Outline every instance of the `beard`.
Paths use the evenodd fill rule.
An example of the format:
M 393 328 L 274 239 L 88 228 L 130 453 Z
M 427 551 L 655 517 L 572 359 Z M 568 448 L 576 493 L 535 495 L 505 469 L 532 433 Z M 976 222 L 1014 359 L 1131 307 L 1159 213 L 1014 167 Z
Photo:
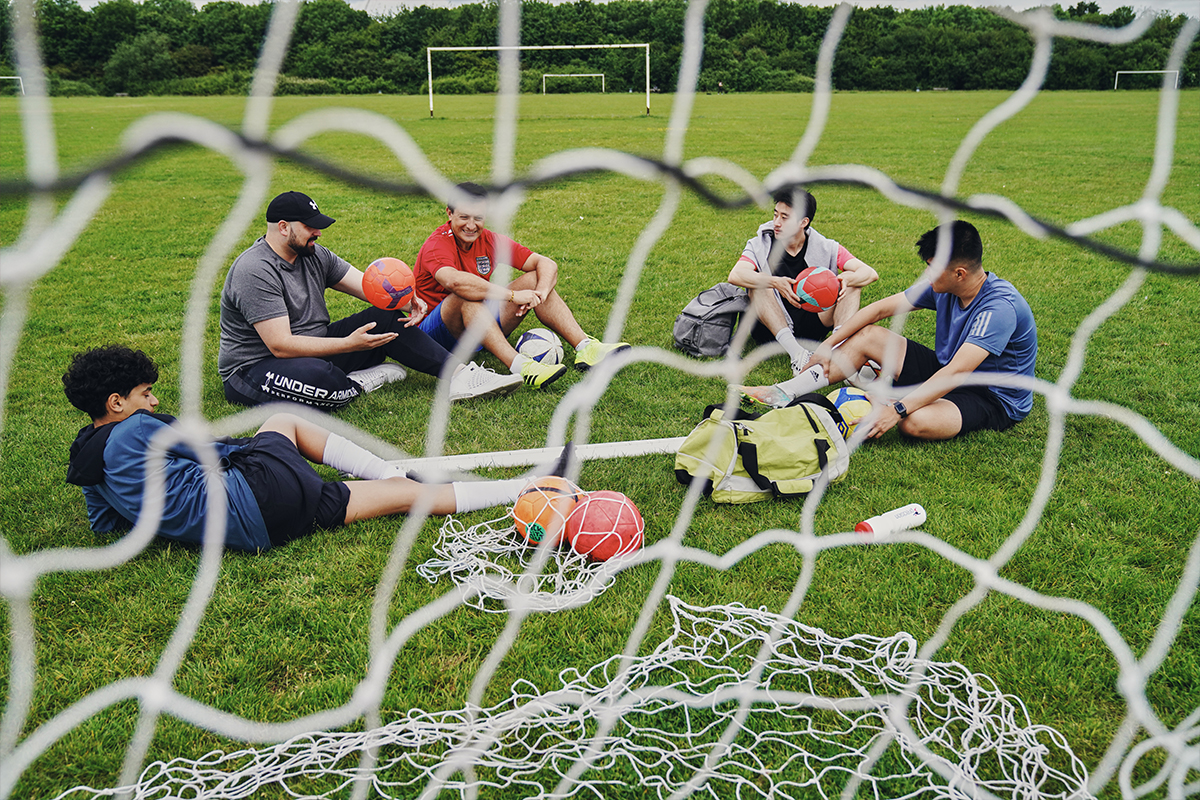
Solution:
M 312 237 L 307 239 L 302 239 L 291 232 L 287 241 L 288 246 L 298 255 L 311 255 L 315 253 L 315 247 L 316 237 Z

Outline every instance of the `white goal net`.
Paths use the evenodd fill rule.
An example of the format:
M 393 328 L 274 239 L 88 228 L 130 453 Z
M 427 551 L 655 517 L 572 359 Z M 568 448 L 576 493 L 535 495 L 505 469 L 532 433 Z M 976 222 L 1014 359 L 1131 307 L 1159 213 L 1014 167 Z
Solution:
M 968 211 L 1004 218 L 1014 237 L 1061 239 L 1110 257 L 1130 272 L 1121 286 L 1093 307 L 1063 342 L 1065 365 L 1056 380 L 1030 382 L 1050 413 L 1040 476 L 1024 518 L 983 558 L 921 530 L 904 532 L 889 539 L 959 567 L 971 582 L 922 641 L 909 634 L 833 636 L 803 621 L 806 598 L 839 578 L 816 561 L 863 547 L 863 537 L 848 531 L 816 535 L 813 519 L 826 487 L 813 490 L 791 529 L 760 529 L 744 515 L 747 537 L 734 549 L 713 553 L 686 536 L 704 500 L 696 483 L 636 555 L 599 565 L 550 549 L 515 546 L 507 517 L 468 527 L 447 519 L 433 558 L 415 568 L 406 560 L 425 515 L 406 518 L 377 567 L 369 665 L 346 702 L 272 723 L 246 718 L 177 691 L 175 679 L 214 595 L 223 564 L 220 541 L 206 546 L 170 641 L 143 675 L 119 677 L 87 696 L 68 698 L 48 717 L 35 713 L 35 694 L 54 684 L 57 664 L 38 655 L 60 644 L 39 640 L 39 581 L 57 575 L 95 576 L 135 560 L 154 534 L 140 527 L 112 546 L 16 551 L 0 537 L 0 590 L 4 596 L 8 660 L 0 738 L 0 799 L 14 797 L 36 769 L 58 775 L 58 796 L 75 798 L 410 797 L 602 797 L 621 794 L 685 797 L 1049 798 L 1187 796 L 1200 792 L 1200 708 L 1168 708 L 1146 688 L 1169 656 L 1197 665 L 1195 601 L 1200 580 L 1200 530 L 1183 531 L 1190 543 L 1171 565 L 1181 576 L 1152 622 L 1148 645 L 1135 649 L 1105 614 L 1064 587 L 1036 590 L 1007 573 L 1050 504 L 1069 418 L 1113 419 L 1135 435 L 1154 467 L 1131 482 L 1152 482 L 1166 469 L 1200 482 L 1200 459 L 1164 435 L 1137 410 L 1071 394 L 1096 330 L 1128 308 L 1150 273 L 1194 281 L 1200 272 L 1200 227 L 1161 198 L 1173 165 L 1181 97 L 1172 78 L 1161 87 L 1154 163 L 1139 201 L 1058 227 L 1042 222 L 1002 195 L 959 196 L 964 172 L 986 137 L 1038 98 L 1056 38 L 1134 42 L 1150 24 L 1144 17 L 1119 30 L 1064 22 L 1043 11 L 1012 16 L 1035 40 L 1032 68 L 1022 87 L 969 127 L 934 193 L 909 189 L 867 164 L 810 167 L 830 113 L 832 63 L 852 7 L 836 9 L 821 48 L 810 118 L 790 158 L 760 181 L 735 162 L 684 154 L 701 61 L 705 2 L 689 4 L 680 76 L 658 161 L 617 149 L 557 151 L 517 175 L 514 153 L 520 5 L 500 3 L 501 91 L 496 99 L 493 174 L 499 230 L 535 184 L 584 173 L 608 172 L 662 184 L 663 200 L 629 253 L 604 339 L 638 341 L 628 322 L 647 260 L 702 177 L 731 181 L 757 203 L 780 186 L 837 182 L 867 187 L 897 206 L 929 211 L 942 222 Z M 271 186 L 273 159 L 329 132 L 373 136 L 401 162 L 421 192 L 444 200 L 454 186 L 396 122 L 362 110 L 333 108 L 305 114 L 268 133 L 276 83 L 297 14 L 297 3 L 277 2 L 239 131 L 185 113 L 157 114 L 129 125 L 117 161 L 63 187 L 55 145 L 55 118 L 40 63 L 30 0 L 15 0 L 15 46 L 27 92 L 18 105 L 27 159 L 25 227 L 0 250 L 4 306 L 0 326 L 0 422 L 19 345 L 31 339 L 28 298 L 35 282 L 62 266 L 70 246 L 92 226 L 113 189 L 113 171 L 165 142 L 187 142 L 226 156 L 241 175 L 242 189 L 196 270 L 184 314 L 180 396 L 181 438 L 241 431 L 263 411 L 205 421 L 200 412 L 203 345 L 218 276 L 240 235 L 259 219 Z M 1120 719 L 1102 754 L 1085 762 L 1058 730 L 1031 716 L 1026 699 L 942 652 L 957 624 L 995 598 L 1073 620 L 1100 640 L 1117 669 Z M 612 587 L 648 566 L 643 604 L 628 615 L 610 657 L 584 669 L 564 668 L 554 686 L 515 681 L 500 702 L 484 702 L 499 665 L 538 618 L 608 599 Z M 389 710 L 382 698 L 409 662 L 408 647 L 417 633 L 451 614 L 504 615 L 504 630 L 481 656 L 465 705 Z M 585 446 L 592 414 L 623 368 L 649 362 L 734 385 L 749 369 L 735 358 L 702 363 L 656 347 L 636 346 L 628 355 L 600 366 L 562 396 L 547 434 L 546 446 L 560 447 L 570 435 Z M 694 605 L 672 595 L 671 580 L 689 569 L 726 570 L 769 548 L 787 548 L 803 561 L 778 610 L 746 607 L 731 597 Z M 124 747 L 123 771 L 110 786 L 79 785 L 69 765 L 45 766 L 45 754 L 70 735 L 95 736 L 105 712 L 129 702 L 138 708 Z M 147 758 L 164 721 L 244 744 Z M 407 569 L 446 588 L 436 599 L 395 619 L 389 602 Z M 444 448 L 450 407 L 443 386 L 428 421 L 426 451 L 436 456 Z M 1128 222 L 1143 232 L 1136 254 L 1098 245 L 1089 237 Z M 1164 231 L 1187 243 L 1190 265 L 1160 264 Z M 1186 24 L 1167 66 L 1178 70 L 1200 27 L 1196 18 Z M 656 616 L 668 633 L 652 640 Z

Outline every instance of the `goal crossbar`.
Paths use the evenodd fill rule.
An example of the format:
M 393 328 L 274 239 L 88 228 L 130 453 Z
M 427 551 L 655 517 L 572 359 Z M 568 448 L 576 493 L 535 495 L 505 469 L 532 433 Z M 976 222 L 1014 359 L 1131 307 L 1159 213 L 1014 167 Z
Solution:
M 606 91 L 605 82 L 606 78 L 605 73 L 544 73 L 542 76 L 542 93 L 546 95 L 546 78 L 567 78 L 590 77 L 601 77 L 602 94 Z
M 1175 89 L 1179 88 L 1180 70 L 1119 70 L 1115 72 L 1114 85 L 1114 90 L 1117 89 L 1120 75 L 1137 74 L 1165 74 L 1174 73 L 1175 77 Z
M 646 114 L 650 115 L 650 43 L 623 43 L 619 44 L 570 45 L 541 45 L 430 47 L 426 48 L 427 56 L 427 75 L 430 117 L 434 116 L 433 92 L 432 53 L 437 52 L 536 50 L 603 49 L 631 49 L 640 48 L 645 50 L 645 94 Z

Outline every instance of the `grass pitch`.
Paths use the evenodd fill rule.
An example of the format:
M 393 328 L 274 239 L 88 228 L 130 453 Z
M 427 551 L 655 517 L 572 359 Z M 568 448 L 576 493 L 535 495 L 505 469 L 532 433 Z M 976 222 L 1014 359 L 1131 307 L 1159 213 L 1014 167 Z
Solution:
M 0 530 L 13 553 L 94 545 L 79 490 L 64 483 L 68 444 L 85 420 L 62 396 L 59 378 L 74 351 L 114 340 L 144 349 L 160 363 L 162 412 L 177 411 L 183 314 L 196 264 L 236 199 L 242 176 L 224 156 L 193 146 L 158 152 L 114 176 L 114 192 L 59 265 L 34 284 L 4 399 Z M 316 535 L 258 557 L 226 553 L 216 594 L 174 683 L 178 691 L 224 711 L 257 720 L 283 721 L 346 702 L 367 668 L 372 598 L 400 523 L 386 518 Z M 1102 415 L 1069 418 L 1049 506 L 1002 576 L 1048 595 L 1079 599 L 1101 610 L 1139 656 L 1151 641 L 1200 527 L 1197 483 L 1165 462 L 1125 426 Z M 1139 200 L 1153 168 L 1158 94 L 1141 92 L 1046 93 L 987 137 L 967 166 L 957 195 L 1003 194 L 1031 214 L 1061 226 Z M 855 453 L 848 479 L 830 489 L 816 513 L 815 531 L 834 534 L 886 509 L 919 500 L 930 513 L 924 530 L 977 557 L 989 558 L 1023 520 L 1041 473 L 1051 424 L 1041 395 L 1031 417 L 1014 429 L 941 444 L 914 444 L 893 433 Z M 24 738 L 68 705 L 118 679 L 150 674 L 176 623 L 200 559 L 193 550 L 157 543 L 127 565 L 103 572 L 54 574 L 40 581 L 34 596 L 38 683 Z M 1090 768 L 1101 758 L 1125 713 L 1115 659 L 1098 634 L 1085 622 L 994 595 L 957 625 L 938 659 L 959 661 L 1025 701 L 1033 721 L 1057 727 Z M 1200 456 L 1197 312 L 1200 280 L 1150 273 L 1128 302 L 1093 334 L 1072 396 L 1115 403 L 1143 415 L 1187 455 Z M 587 331 L 601 335 L 630 252 L 664 196 L 662 184 L 592 173 L 531 189 L 513 224 L 515 238 L 561 264 L 560 289 Z M 825 552 L 798 619 L 837 634 L 911 632 L 922 642 L 973 584 L 972 575 L 919 547 L 898 545 Z M 810 163 L 869 165 L 903 184 L 936 192 L 965 133 L 1008 95 L 1001 93 L 839 94 Z M 986 267 L 1014 283 L 1028 299 L 1040 326 L 1039 379 L 1058 382 L 1081 323 L 1130 277 L 1131 268 L 1063 241 L 1033 239 L 1001 220 L 969 215 L 984 237 Z M 726 212 L 688 195 L 650 253 L 622 339 L 670 350 L 674 316 L 696 292 L 723 279 L 767 210 L 751 206 Z M 659 569 L 646 565 L 624 573 L 607 593 L 582 609 L 530 618 L 489 688 L 487 703 L 499 701 L 519 677 L 550 688 L 564 667 L 585 668 L 620 650 Z M 574 147 L 606 147 L 659 158 L 669 134 L 671 96 L 655 96 L 649 118 L 640 95 L 523 97 L 515 153 L 517 176 L 546 155 Z M 269 193 L 299 188 L 338 220 L 321 241 L 359 267 L 384 254 L 411 260 L 445 212 L 432 199 L 367 190 L 279 160 Z M 364 108 L 397 121 L 450 180 L 486 180 L 493 160 L 493 98 L 440 97 L 432 119 L 424 97 L 278 98 L 271 126 L 327 106 Z M 724 157 L 761 179 L 790 157 L 808 122 L 812 95 L 697 96 L 684 141 L 684 158 Z M 383 712 L 458 707 L 505 621 L 464 609 L 423 629 L 405 648 L 389 683 Z M 861 188 L 818 185 L 816 227 L 880 271 L 864 302 L 904 288 L 920 274 L 913 243 L 936 220 Z M 684 436 L 725 384 L 642 362 L 625 369 L 595 407 L 592 441 Z M 61 173 L 78 173 L 112 156 L 131 122 L 169 110 L 239 127 L 245 98 L 89 98 L 52 101 Z M 137 718 L 135 703 L 111 706 L 60 740 L 26 772 L 13 796 L 48 797 L 77 784 L 112 785 Z M 446 452 L 475 452 L 540 446 L 558 399 L 580 378 L 574 371 L 548 391 L 453 405 Z M 724 574 L 686 563 L 677 568 L 669 590 L 687 602 L 779 607 L 794 586 L 802 561 L 790 547 L 757 552 Z M 651 543 L 668 534 L 684 497 L 668 456 L 588 463 L 581 485 L 622 491 L 639 503 Z M 409 454 L 423 452 L 434 380 L 418 375 L 370 395 L 339 416 Z M 1146 693 L 1170 728 L 1200 704 L 1200 617 L 1194 604 Z M 721 554 L 761 529 L 798 527 L 798 500 L 729 508 L 702 501 L 684 540 Z M 1200 220 L 1200 92 L 1182 93 L 1173 165 L 1162 202 Z M 411 181 L 389 151 L 366 135 L 330 133 L 311 140 L 304 152 L 378 179 Z M 410 570 L 429 555 L 438 523 L 427 523 L 392 603 L 392 624 L 444 591 Z M 240 746 L 163 716 L 150 760 Z M 217 293 L 213 294 L 205 341 L 203 413 L 212 420 L 231 414 L 216 374 Z M 22 128 L 0 124 L 0 178 L 24 175 Z M 24 197 L 0 197 L 0 246 L 13 245 L 30 209 Z M 1097 239 L 1136 253 L 1144 233 L 1131 222 L 1106 230 Z M 1159 260 L 1195 264 L 1198 252 L 1167 232 Z M 769 382 L 789 374 L 781 357 L 756 366 L 751 380 Z M 906 334 L 931 343 L 932 313 L 912 317 Z M 263 233 L 260 208 L 233 248 L 234 255 Z M 0 636 L 0 688 L 10 696 L 9 642 Z M 18 119 L 17 99 L 0 97 L 0 118 Z M 334 318 L 354 310 L 354 301 L 330 295 Z M 717 179 L 709 185 L 732 198 L 736 187 Z M 16 296 L 6 284 L 6 314 Z

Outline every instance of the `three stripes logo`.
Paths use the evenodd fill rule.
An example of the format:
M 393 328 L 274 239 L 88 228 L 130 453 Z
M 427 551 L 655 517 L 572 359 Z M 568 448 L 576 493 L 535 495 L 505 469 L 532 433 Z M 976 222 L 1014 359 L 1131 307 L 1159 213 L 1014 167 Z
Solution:
M 975 338 L 983 338 L 986 336 L 992 315 L 992 311 L 981 311 L 972 322 L 970 329 L 968 331 L 968 336 Z

